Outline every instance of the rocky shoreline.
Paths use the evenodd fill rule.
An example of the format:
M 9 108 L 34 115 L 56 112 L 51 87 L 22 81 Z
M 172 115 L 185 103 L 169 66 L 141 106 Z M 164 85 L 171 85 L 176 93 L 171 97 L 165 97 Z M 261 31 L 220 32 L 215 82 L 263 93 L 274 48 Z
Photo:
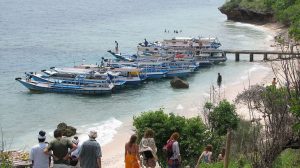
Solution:
M 246 9 L 238 6 L 233 8 L 227 8 L 223 6 L 218 8 L 220 11 L 222 13 L 226 15 L 228 20 L 236 21 L 241 22 L 251 23 L 258 24 L 275 23 L 276 23 L 276 21 L 272 12 L 263 12 L 255 11 L 250 9 Z

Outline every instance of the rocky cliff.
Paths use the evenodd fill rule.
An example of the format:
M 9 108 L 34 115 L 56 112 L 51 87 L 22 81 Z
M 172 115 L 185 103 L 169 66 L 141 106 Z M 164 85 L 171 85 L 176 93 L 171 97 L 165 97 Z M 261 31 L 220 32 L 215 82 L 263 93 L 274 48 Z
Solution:
M 223 6 L 218 9 L 224 14 L 227 15 L 227 19 L 230 20 L 242 22 L 257 23 L 261 23 L 261 24 L 269 22 L 275 22 L 275 20 L 272 12 L 260 12 L 249 9 L 245 9 L 238 6 L 233 8 L 227 8 Z

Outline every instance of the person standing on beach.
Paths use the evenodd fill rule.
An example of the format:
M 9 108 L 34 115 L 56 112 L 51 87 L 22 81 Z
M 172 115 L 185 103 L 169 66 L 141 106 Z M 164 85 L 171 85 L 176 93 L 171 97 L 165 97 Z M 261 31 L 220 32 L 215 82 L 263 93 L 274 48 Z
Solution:
M 272 86 L 276 87 L 277 82 L 275 77 L 274 79 L 273 77 Z
M 220 88 L 222 81 L 222 75 L 221 77 L 220 73 L 218 73 L 217 84 Z
M 45 154 L 44 152 L 45 148 L 49 145 L 45 142 L 46 138 L 46 132 L 41 130 L 38 135 L 38 142 L 40 143 L 34 146 L 33 146 L 30 152 L 30 159 L 32 162 L 32 164 L 33 168 L 49 168 L 50 162 L 52 160 L 48 159 L 51 157 L 50 156 L 49 154 Z
M 154 138 L 154 131 L 151 129 L 146 129 L 144 136 L 141 141 L 139 147 L 141 155 L 142 153 L 143 159 L 143 165 L 147 168 L 154 168 L 156 165 L 157 157 L 156 152 L 157 154 L 157 149 Z
M 130 138 L 129 143 L 128 141 L 125 145 L 125 168 L 140 168 L 140 163 L 139 165 L 140 160 L 139 155 L 139 147 L 136 142 L 137 142 L 137 137 L 136 135 L 132 135 Z
M 69 167 L 69 159 L 70 155 L 73 151 L 77 149 L 77 146 L 71 142 L 71 141 L 66 138 L 63 138 L 62 136 L 62 132 L 60 129 L 56 129 L 54 132 L 54 136 L 55 140 L 51 141 L 47 147 L 45 148 L 44 153 L 48 155 L 51 150 L 53 152 L 52 156 L 54 161 L 53 164 L 54 162 L 53 168 L 65 168 Z
M 85 141 L 81 146 L 80 154 L 79 155 L 79 159 L 81 168 L 101 168 L 101 159 L 102 155 L 101 148 L 100 144 L 96 141 L 97 136 L 97 132 L 95 130 L 91 130 L 89 133 L 89 140 Z

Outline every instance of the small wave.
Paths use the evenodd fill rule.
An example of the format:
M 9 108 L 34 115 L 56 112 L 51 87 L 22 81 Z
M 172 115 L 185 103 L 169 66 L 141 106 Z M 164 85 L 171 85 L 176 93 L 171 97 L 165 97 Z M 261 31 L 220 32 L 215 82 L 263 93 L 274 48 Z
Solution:
M 177 110 L 181 110 L 185 108 L 180 104 L 177 104 L 179 105 L 176 107 Z
M 238 27 L 245 27 L 260 31 L 264 31 L 265 33 L 266 29 L 264 27 L 251 24 L 238 22 L 234 22 L 236 23 L 232 24 Z
M 117 134 L 117 128 L 121 127 L 122 124 L 124 124 L 120 121 L 114 118 L 112 118 L 105 121 L 98 123 L 94 123 L 86 125 L 82 125 L 84 126 L 79 128 L 84 128 L 77 131 L 80 132 L 78 136 L 80 141 L 80 144 L 85 141 L 89 139 L 88 134 L 90 130 L 96 130 L 98 134 L 97 140 L 101 145 L 102 146 L 112 141 L 115 134 Z

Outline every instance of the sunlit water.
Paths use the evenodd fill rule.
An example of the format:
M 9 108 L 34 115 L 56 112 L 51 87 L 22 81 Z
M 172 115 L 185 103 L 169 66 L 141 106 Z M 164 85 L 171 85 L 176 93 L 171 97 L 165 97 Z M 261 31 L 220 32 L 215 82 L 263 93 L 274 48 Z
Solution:
M 136 45 L 145 38 L 151 41 L 178 36 L 186 36 L 195 37 L 199 36 L 212 37 L 217 36 L 223 44 L 222 48 L 245 49 L 267 49 L 271 34 L 254 26 L 226 21 L 226 17 L 219 12 L 217 8 L 223 4 L 224 0 L 163 0 L 155 0 L 151 1 L 141 0 L 86 0 L 49 0 L 45 1 L 31 0 L 0 0 L 0 125 L 4 131 L 7 147 L 15 149 L 27 149 L 36 142 L 36 133 L 42 129 L 51 133 L 59 122 L 63 121 L 78 128 L 79 133 L 84 133 L 91 128 L 101 130 L 100 137 L 101 144 L 105 144 L 112 140 L 117 128 L 121 126 L 124 121 L 143 111 L 164 107 L 169 111 L 195 110 L 200 107 L 202 101 L 209 91 L 210 85 L 215 84 L 218 71 L 222 74 L 224 86 L 236 83 L 246 78 L 250 71 L 265 71 L 264 67 L 257 63 L 249 63 L 246 59 L 238 63 L 233 61 L 233 56 L 224 64 L 207 69 L 202 69 L 189 77 L 190 88 L 186 90 L 175 90 L 170 87 L 169 80 L 150 81 L 138 88 L 125 90 L 107 97 L 96 97 L 75 95 L 47 93 L 39 94 L 30 93 L 27 89 L 14 80 L 14 78 L 23 76 L 24 72 L 37 71 L 51 67 L 71 66 L 82 63 L 96 63 L 103 57 L 110 57 L 106 50 L 114 48 L 114 41 L 118 40 L 121 53 L 136 53 Z M 174 34 L 173 30 L 182 30 L 182 33 Z M 171 33 L 163 33 L 166 28 Z

